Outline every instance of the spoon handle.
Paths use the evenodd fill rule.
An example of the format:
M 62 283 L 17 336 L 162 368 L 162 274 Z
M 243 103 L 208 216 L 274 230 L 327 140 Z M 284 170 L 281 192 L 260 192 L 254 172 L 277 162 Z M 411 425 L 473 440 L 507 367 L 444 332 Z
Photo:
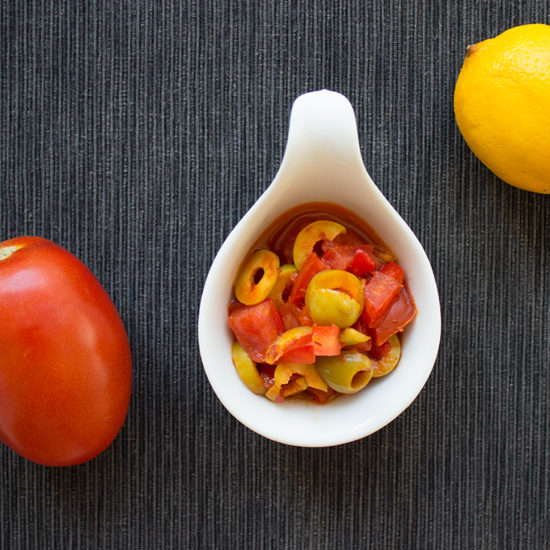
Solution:
M 307 160 L 311 157 L 318 159 L 325 153 L 334 159 L 348 163 L 362 163 L 355 116 L 352 106 L 346 97 L 336 92 L 324 90 L 303 94 L 295 100 L 291 112 L 287 144 L 284 157 L 285 163 L 290 163 L 295 160 L 302 161 Z

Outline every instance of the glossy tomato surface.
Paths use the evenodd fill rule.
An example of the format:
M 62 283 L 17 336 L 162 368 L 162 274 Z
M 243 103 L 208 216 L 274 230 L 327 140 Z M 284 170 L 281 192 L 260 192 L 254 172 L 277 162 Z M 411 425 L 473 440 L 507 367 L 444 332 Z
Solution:
M 117 310 L 105 290 L 87 267 L 65 249 L 45 239 L 34 237 L 20 237 L 0 243 L 0 439 L 15 451 L 31 461 L 50 466 L 62 466 L 78 464 L 93 458 L 108 447 L 119 431 L 126 417 L 131 393 L 131 353 L 126 332 Z

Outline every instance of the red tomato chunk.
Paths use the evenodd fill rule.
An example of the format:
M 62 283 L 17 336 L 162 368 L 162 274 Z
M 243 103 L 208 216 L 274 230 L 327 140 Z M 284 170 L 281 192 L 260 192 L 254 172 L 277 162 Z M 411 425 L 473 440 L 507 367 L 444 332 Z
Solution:
M 359 277 L 365 277 L 373 271 L 375 267 L 375 263 L 371 255 L 366 252 L 362 249 L 358 249 L 349 265 L 349 271 L 358 276 Z
M 401 284 L 403 283 L 405 273 L 403 269 L 399 265 L 394 262 L 387 262 L 381 270 L 381 272 L 392 277 Z
M 335 356 L 339 355 L 341 349 L 341 345 L 339 341 L 340 330 L 336 325 L 324 326 L 313 325 L 312 334 L 312 338 L 315 356 Z
M 406 287 L 401 287 L 400 293 L 398 299 L 390 307 L 386 314 L 372 331 L 376 344 L 380 345 L 387 341 L 392 335 L 402 331 L 406 325 L 412 321 L 416 315 L 416 308 L 412 297 Z
M 265 363 L 265 354 L 269 346 L 284 330 L 280 316 L 272 300 L 269 298 L 259 304 L 251 306 L 244 306 L 233 310 L 229 317 L 229 325 L 241 345 L 253 361 Z
M 314 346 L 312 341 L 305 345 L 294 349 L 290 350 L 282 356 L 279 362 L 282 363 L 307 364 L 311 364 L 315 363 L 315 359 Z
M 398 295 L 401 288 L 401 283 L 393 277 L 382 272 L 382 270 L 374 273 L 370 281 L 366 284 L 364 292 L 365 302 L 363 313 L 363 318 L 367 323 L 369 327 L 374 327 L 378 322 L 386 313 L 393 302 Z
M 287 330 L 301 326 L 300 317 L 302 310 L 295 305 L 289 302 L 288 302 L 279 307 L 279 313 L 285 330 Z
M 352 262 L 357 251 L 357 247 L 353 245 L 341 245 L 339 246 L 326 247 L 327 249 L 323 256 L 323 261 L 329 265 L 331 269 L 346 270 L 350 264 Z
M 297 304 L 303 303 L 308 285 L 314 275 L 322 271 L 330 269 L 330 266 L 319 258 L 314 251 L 308 258 L 302 267 L 292 289 L 288 300 L 290 303 Z

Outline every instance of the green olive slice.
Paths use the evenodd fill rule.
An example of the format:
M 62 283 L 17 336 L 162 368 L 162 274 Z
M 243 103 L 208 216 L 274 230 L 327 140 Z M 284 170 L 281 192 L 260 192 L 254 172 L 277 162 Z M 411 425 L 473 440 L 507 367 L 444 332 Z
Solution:
M 363 354 L 358 352 L 345 352 L 336 357 L 318 357 L 316 364 L 317 369 L 320 375 L 331 388 L 338 392 L 345 394 L 352 394 L 358 392 L 366 386 L 373 376 L 372 365 L 370 358 Z
M 293 257 L 294 263 L 299 270 L 308 257 L 313 251 L 316 244 L 320 241 L 326 240 L 331 241 L 338 235 L 346 231 L 344 226 L 336 222 L 328 220 L 319 220 L 309 224 L 300 231 L 296 238 L 293 249 Z
M 235 284 L 235 294 L 237 299 L 242 303 L 246 305 L 254 305 L 259 303 L 266 299 L 272 290 L 278 278 L 280 261 L 276 254 L 268 250 L 258 250 L 250 256 L 242 267 L 237 277 Z
M 272 299 L 277 309 L 286 303 L 292 284 L 292 276 L 298 272 L 298 270 L 293 264 L 285 264 L 280 267 L 279 275 L 268 297 Z
M 327 270 L 316 274 L 311 280 L 306 291 L 305 302 L 308 314 L 315 323 L 321 325 L 327 325 L 334 324 L 343 329 L 352 325 L 356 322 L 362 311 L 364 303 L 363 288 L 361 282 L 355 275 L 343 270 Z
M 349 346 L 358 345 L 368 341 L 371 337 L 355 329 L 351 328 L 346 328 L 340 332 L 339 340 L 340 344 L 344 347 Z
M 287 383 L 282 387 L 275 384 L 265 393 L 266 397 L 272 401 L 281 402 L 287 397 L 300 393 L 308 388 L 308 383 L 304 376 L 295 376 Z
M 356 322 L 361 312 L 361 306 L 352 298 L 345 293 L 329 289 L 320 289 L 308 294 L 306 300 L 307 311 L 313 322 L 319 325 L 329 325 L 334 324 L 340 328 L 344 328 L 348 327 Z
M 307 382 L 308 386 L 323 391 L 327 391 L 327 384 L 319 374 L 314 364 L 304 364 L 282 363 L 275 368 L 274 376 L 275 384 L 281 387 L 288 383 L 293 375 L 301 375 Z
M 237 341 L 233 341 L 231 351 L 232 361 L 241 379 L 251 391 L 259 395 L 265 394 L 266 390 L 263 385 L 261 377 L 256 367 L 256 365 Z
M 387 340 L 391 344 L 391 349 L 380 359 L 373 362 L 373 377 L 380 377 L 385 375 L 392 371 L 397 365 L 400 359 L 401 351 L 401 347 L 399 338 L 396 333 Z

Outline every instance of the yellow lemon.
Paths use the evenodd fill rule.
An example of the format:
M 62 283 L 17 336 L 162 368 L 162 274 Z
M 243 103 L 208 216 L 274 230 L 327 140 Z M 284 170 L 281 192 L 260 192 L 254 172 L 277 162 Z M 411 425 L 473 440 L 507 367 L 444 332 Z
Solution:
M 498 36 L 468 47 L 464 64 L 457 81 L 454 97 L 454 107 L 457 124 L 466 142 L 478 158 L 501 179 L 514 186 L 538 193 L 550 193 L 550 25 L 531 24 L 511 28 Z

